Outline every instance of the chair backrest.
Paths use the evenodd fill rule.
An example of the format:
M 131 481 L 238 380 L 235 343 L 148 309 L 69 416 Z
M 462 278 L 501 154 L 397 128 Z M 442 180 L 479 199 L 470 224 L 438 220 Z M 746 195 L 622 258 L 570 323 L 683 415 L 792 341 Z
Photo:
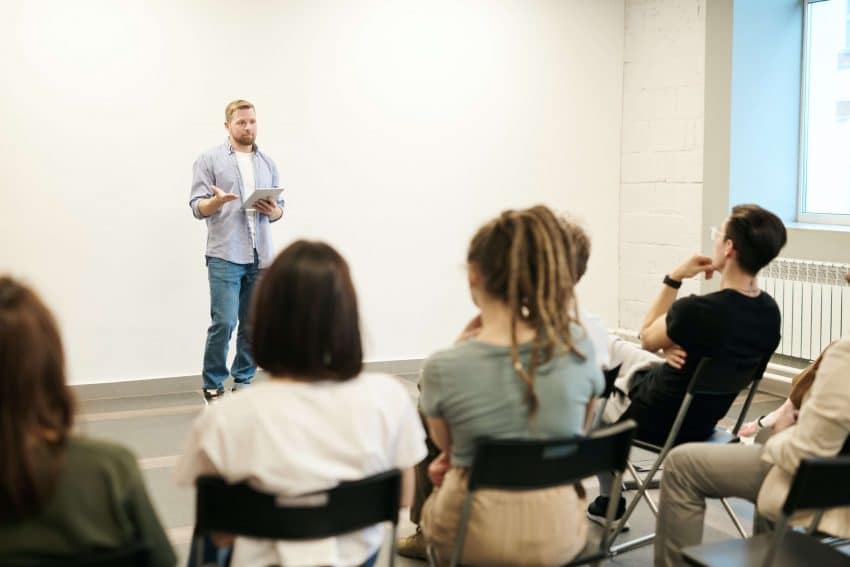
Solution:
M 739 360 L 721 359 L 709 357 L 703 357 L 699 363 L 688 386 L 688 391 L 696 396 L 736 396 L 754 380 L 760 380 L 769 360 L 769 357 L 756 358 Z
M 803 459 L 795 475 L 783 508 L 783 515 L 790 516 L 797 510 L 820 509 L 826 509 L 836 507 L 850 506 L 850 456 L 837 456 L 829 458 L 817 458 Z
M 719 359 L 704 357 L 700 360 L 687 388 L 687 392 L 694 396 L 680 430 L 682 432 L 677 438 L 677 443 L 688 441 L 701 441 L 711 434 L 717 422 L 727 414 L 737 396 L 750 385 L 750 392 L 738 418 L 735 430 L 741 425 L 754 393 L 768 363 L 769 357 L 738 360 Z
M 228 485 L 222 478 L 205 476 L 197 479 L 196 530 L 202 534 L 215 531 L 267 539 L 298 540 L 318 539 L 347 533 L 386 521 L 397 524 L 400 502 L 401 480 L 400 470 L 394 469 L 365 479 L 341 484 L 329 490 L 291 498 L 284 498 L 254 490 L 245 483 Z
M 483 439 L 478 442 L 468 482 L 470 492 L 478 488 L 493 488 L 507 490 L 526 490 L 550 487 L 574 483 L 597 473 L 623 471 L 626 466 L 631 442 L 635 432 L 636 422 L 630 420 L 593 432 L 590 436 L 543 440 L 507 439 Z

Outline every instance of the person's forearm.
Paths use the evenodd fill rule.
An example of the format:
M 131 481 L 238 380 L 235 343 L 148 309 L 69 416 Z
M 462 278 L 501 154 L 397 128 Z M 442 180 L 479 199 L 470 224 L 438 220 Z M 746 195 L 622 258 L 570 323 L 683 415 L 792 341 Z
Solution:
M 429 436 L 436 446 L 442 451 L 446 452 L 450 450 L 451 444 L 451 437 L 450 432 L 446 423 L 442 418 L 432 418 L 428 417 L 427 421 Z
M 643 332 L 661 316 L 667 313 L 670 308 L 677 298 L 678 290 L 662 283 L 662 288 L 655 299 L 647 313 L 642 325 L 641 330 Z M 671 275 L 671 278 L 681 281 Z
M 214 197 L 209 197 L 211 198 L 203 199 L 198 201 L 198 209 L 201 214 L 205 217 L 210 216 L 218 211 L 222 206 L 220 202 Z

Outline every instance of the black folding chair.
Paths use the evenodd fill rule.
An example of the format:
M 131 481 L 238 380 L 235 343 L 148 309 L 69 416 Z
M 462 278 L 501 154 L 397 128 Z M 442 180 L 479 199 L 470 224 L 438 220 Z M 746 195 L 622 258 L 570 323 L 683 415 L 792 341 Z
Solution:
M 75 556 L 52 559 L 44 559 L 38 563 L 43 567 L 147 567 L 149 563 L 149 547 L 141 543 L 134 543 L 117 549 L 98 550 Z
M 468 481 L 468 493 L 464 503 L 450 565 L 454 567 L 460 565 L 475 491 L 482 489 L 493 489 L 511 491 L 528 491 L 576 483 L 585 478 L 604 472 L 614 472 L 619 482 L 625 468 L 631 441 L 635 430 L 635 422 L 626 421 L 604 429 L 593 432 L 587 437 L 544 440 L 508 440 L 488 439 L 478 442 Z M 605 557 L 608 536 L 616 509 L 615 504 L 607 509 L 607 524 L 597 553 L 577 558 L 569 565 L 578 565 L 597 562 Z M 429 549 L 429 561 L 432 566 L 436 564 L 433 550 Z
M 654 515 L 658 513 L 657 505 L 647 491 L 652 485 L 653 479 L 670 450 L 676 445 L 688 440 L 680 439 L 680 431 L 697 428 L 708 415 L 708 407 L 716 408 L 715 400 L 719 397 L 728 401 L 723 413 L 728 411 L 738 394 L 749 385 L 749 392 L 732 431 L 715 427 L 713 434 L 700 441 L 715 443 L 732 443 L 740 440 L 737 434 L 743 423 L 769 358 L 734 361 L 704 357 L 700 361 L 690 381 L 673 423 L 665 441 L 661 446 L 635 439 L 632 445 L 657 454 L 655 461 L 646 476 L 642 480 L 633 464 L 628 463 L 627 467 L 637 486 L 638 492 L 628 505 L 622 519 L 618 521 L 610 541 L 613 542 L 620 533 L 641 499 L 645 498 Z M 652 533 L 613 547 L 609 551 L 609 555 L 616 555 L 647 545 L 653 541 L 656 534 Z M 726 499 L 721 499 L 722 505 L 742 537 L 747 537 L 746 531 Z M 715 423 L 723 414 L 709 416 Z M 693 427 L 689 427 L 691 422 L 696 422 Z
M 850 556 L 821 541 L 815 535 L 823 510 L 850 505 L 850 456 L 839 456 L 831 458 L 804 459 L 800 464 L 782 509 L 782 516 L 775 527 L 774 534 L 760 534 L 745 540 L 733 540 L 685 548 L 681 553 L 688 564 L 697 566 L 748 567 L 810 566 L 827 567 L 850 566 Z M 789 529 L 789 520 L 794 513 L 801 510 L 820 510 L 804 533 Z
M 392 526 L 390 565 L 394 565 L 396 532 L 400 505 L 401 483 L 401 472 L 394 469 L 365 479 L 342 483 L 332 489 L 300 496 L 283 498 L 276 495 L 258 492 L 245 483 L 227 484 L 222 478 L 206 476 L 197 479 L 195 546 L 196 564 L 203 565 L 203 536 L 214 532 L 276 540 L 305 540 L 320 539 L 345 534 L 383 522 L 390 522 Z

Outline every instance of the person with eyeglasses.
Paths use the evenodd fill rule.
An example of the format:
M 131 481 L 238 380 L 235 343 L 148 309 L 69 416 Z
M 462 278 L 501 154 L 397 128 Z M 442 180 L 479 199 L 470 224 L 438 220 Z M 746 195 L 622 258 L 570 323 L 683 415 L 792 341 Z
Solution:
M 844 336 L 827 347 L 805 378 L 798 380 L 791 392 L 790 405 L 799 407 L 799 415 L 792 409 L 792 416 L 778 418 L 772 426 L 773 434 L 763 445 L 691 443 L 673 449 L 666 459 L 660 498 L 655 544 L 655 566 L 665 567 L 682 564 L 681 549 L 701 543 L 707 498 L 738 497 L 756 504 L 753 532 L 768 531 L 771 522 L 779 519 L 795 473 L 802 459 L 813 457 L 832 457 L 848 450 L 850 431 L 850 390 L 847 379 L 850 374 L 850 336 Z M 850 537 L 850 506 L 826 510 L 818 526 L 818 532 L 844 538 Z M 814 517 L 809 513 L 794 516 L 792 524 L 807 527 Z M 844 277 L 850 284 L 850 272 Z
M 775 351 L 780 339 L 781 318 L 779 309 L 773 298 L 758 286 L 758 272 L 777 256 L 787 241 L 785 226 L 776 215 L 756 205 L 736 205 L 720 229 L 712 228 L 710 233 L 714 242 L 712 256 L 694 255 L 663 277 L 659 293 L 645 316 L 640 333 L 640 346 L 615 337 L 609 346 L 611 368 L 621 367 L 603 417 L 604 422 L 632 419 L 638 423 L 637 439 L 660 446 L 667 438 L 690 381 L 700 361 L 705 357 L 722 360 L 743 361 L 767 357 Z M 704 441 L 712 434 L 717 423 L 727 412 L 732 400 L 725 396 L 718 396 L 690 410 L 679 432 L 677 442 Z M 720 290 L 703 295 L 677 298 L 683 280 L 704 274 L 707 280 L 716 272 L 720 273 Z M 600 494 L 588 507 L 588 518 L 603 524 L 613 481 L 612 475 L 601 475 Z M 618 502 L 617 519 L 625 513 L 625 498 Z

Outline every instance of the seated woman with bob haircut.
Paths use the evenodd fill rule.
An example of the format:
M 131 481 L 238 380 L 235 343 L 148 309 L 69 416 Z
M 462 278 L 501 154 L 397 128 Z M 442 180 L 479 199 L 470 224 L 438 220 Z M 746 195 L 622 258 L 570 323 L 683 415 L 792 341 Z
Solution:
M 429 467 L 429 476 L 436 487 L 422 509 L 422 530 L 426 541 L 432 545 L 440 562 L 449 560 L 455 540 L 477 438 L 555 438 L 582 435 L 592 400 L 603 392 L 604 382 L 590 338 L 578 322 L 574 288 L 576 270 L 574 242 L 564 223 L 548 208 L 539 206 L 524 210 L 507 211 L 481 228 L 471 240 L 467 256 L 469 289 L 480 314 L 481 328 L 475 336 L 428 357 L 422 373 L 420 406 L 427 419 L 430 436 L 442 452 Z M 585 495 L 579 484 L 524 492 L 481 490 L 474 496 L 461 564 L 495 566 L 520 565 L 553 565 L 567 563 L 580 552 L 586 543 Z
M 413 487 L 412 467 L 425 457 L 425 435 L 409 394 L 399 380 L 389 375 L 364 372 L 357 300 L 346 261 L 328 244 L 298 240 L 283 251 L 265 272 L 255 292 L 251 318 L 253 354 L 259 366 L 272 377 L 209 407 L 195 422 L 184 453 L 177 466 L 177 482 L 190 486 L 199 475 L 215 473 L 231 483 L 249 480 L 255 489 L 284 496 L 295 496 L 331 488 L 341 482 L 361 479 L 396 467 L 403 471 L 402 506 L 410 503 Z M 377 526 L 339 537 L 310 541 L 273 541 L 236 537 L 231 565 L 321 565 L 348 566 L 373 565 L 383 540 L 383 527 Z
M 90 558 L 134 546 L 146 547 L 147 565 L 154 567 L 174 566 L 176 557 L 148 497 L 136 458 L 125 448 L 106 442 L 82 438 L 71 434 L 74 412 L 71 392 L 66 383 L 64 357 L 60 334 L 53 316 L 33 291 L 9 277 L 0 277 L 0 448 L 0 566 L 18 566 L 53 565 Z

